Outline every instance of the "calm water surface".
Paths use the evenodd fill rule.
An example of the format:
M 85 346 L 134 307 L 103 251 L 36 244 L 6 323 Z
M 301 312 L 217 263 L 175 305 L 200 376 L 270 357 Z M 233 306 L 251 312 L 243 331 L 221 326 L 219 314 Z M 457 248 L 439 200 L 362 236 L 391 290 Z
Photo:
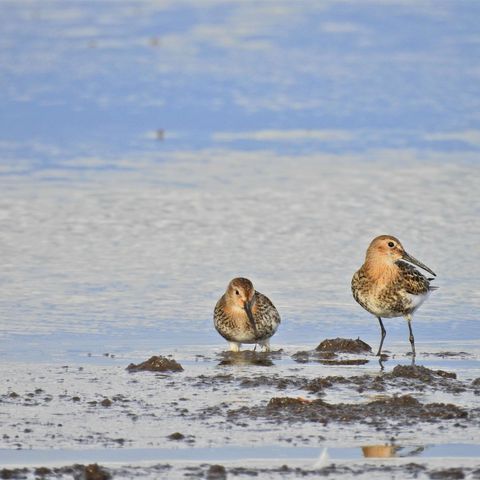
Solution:
M 480 339 L 479 305 L 480 127 L 480 43 L 478 2 L 354 2 L 332 1 L 320 3 L 205 1 L 81 2 L 1 2 L 0 7 L 0 258 L 0 355 L 7 360 L 56 360 L 87 352 L 125 352 L 222 343 L 210 325 L 213 306 L 232 276 L 247 276 L 277 304 L 284 321 L 275 341 L 279 345 L 316 343 L 327 336 L 359 336 L 375 344 L 379 335 L 376 321 L 354 303 L 350 293 L 350 277 L 360 265 L 370 239 L 385 232 L 399 236 L 408 251 L 437 272 L 439 288 L 414 318 L 417 343 L 452 341 L 451 346 Z M 407 341 L 404 321 L 388 320 L 388 341 Z

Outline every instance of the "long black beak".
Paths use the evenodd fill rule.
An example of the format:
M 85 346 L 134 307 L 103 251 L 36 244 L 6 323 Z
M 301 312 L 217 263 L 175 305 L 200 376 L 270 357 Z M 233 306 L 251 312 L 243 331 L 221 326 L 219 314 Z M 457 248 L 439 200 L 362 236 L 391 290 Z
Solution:
M 250 301 L 246 301 L 244 304 L 244 308 L 246 312 L 251 325 L 254 331 L 255 335 L 258 335 L 257 328 L 254 317 L 252 311 L 252 307 L 253 299 Z
M 410 255 L 406 252 L 403 252 L 403 254 L 402 259 L 419 267 L 430 273 L 434 276 L 436 276 L 436 274 L 428 267 Z

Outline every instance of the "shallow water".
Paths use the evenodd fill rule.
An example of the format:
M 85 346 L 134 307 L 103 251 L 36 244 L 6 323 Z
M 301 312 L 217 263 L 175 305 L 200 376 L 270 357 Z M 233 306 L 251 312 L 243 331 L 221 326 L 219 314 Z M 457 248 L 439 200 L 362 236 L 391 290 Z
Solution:
M 254 448 L 242 447 L 199 448 L 185 449 L 132 449 L 76 450 L 0 450 L 0 461 L 4 465 L 37 465 L 44 464 L 67 465 L 76 462 L 91 463 L 95 462 L 108 463 L 185 462 L 204 461 L 208 462 L 265 461 L 278 462 L 284 460 L 302 460 L 313 465 L 324 451 L 313 447 L 272 447 L 267 446 Z M 403 458 L 407 457 L 452 459 L 467 457 L 480 457 L 480 446 L 468 444 L 447 444 L 445 445 L 430 445 L 424 446 L 398 447 L 398 452 L 394 457 Z M 331 460 L 352 460 L 366 457 L 361 448 L 332 448 L 325 450 Z
M 289 354 L 314 347 L 324 338 L 360 336 L 374 347 L 379 339 L 378 322 L 354 303 L 348 286 L 370 240 L 381 232 L 399 236 L 407 250 L 437 272 L 439 288 L 416 314 L 414 326 L 420 365 L 454 370 L 462 379 L 479 377 L 479 286 L 480 144 L 478 83 L 480 75 L 477 2 L 328 2 L 320 5 L 215 1 L 195 2 L 150 1 L 109 3 L 9 2 L 0 3 L 0 101 L 3 109 L 0 118 L 0 351 L 4 392 L 24 386 L 22 376 L 42 376 L 52 382 L 63 364 L 95 375 L 122 375 L 126 364 L 157 354 L 172 354 L 187 368 L 197 369 L 198 355 L 206 354 L 205 372 L 218 368 L 212 357 L 226 345 L 212 329 L 212 308 L 232 277 L 246 276 L 277 305 L 284 321 L 271 344 L 287 352 L 272 367 L 281 375 L 293 368 L 316 375 L 334 375 L 335 367 L 296 364 Z M 386 349 L 395 352 L 389 367 L 407 361 L 407 328 L 402 319 L 387 320 Z M 20 441 L 37 451 L 49 429 L 45 426 Z M 71 449 L 75 428 L 66 437 L 48 440 L 47 448 Z M 431 352 L 467 352 L 466 356 L 437 358 Z M 469 443 L 449 433 L 438 444 Z M 73 376 L 71 389 L 76 390 L 89 378 Z M 367 365 L 352 372 L 377 371 L 375 358 Z M 275 449 L 281 441 L 274 433 L 265 443 Z M 107 418 L 103 432 L 108 439 L 114 426 Z M 12 418 L 2 414 L 1 427 L 12 426 Z M 256 438 L 240 434 L 238 447 Z M 403 445 L 419 445 L 414 434 Z M 0 437 L 0 448 L 15 448 Z M 235 372 L 242 376 L 253 367 L 246 366 Z

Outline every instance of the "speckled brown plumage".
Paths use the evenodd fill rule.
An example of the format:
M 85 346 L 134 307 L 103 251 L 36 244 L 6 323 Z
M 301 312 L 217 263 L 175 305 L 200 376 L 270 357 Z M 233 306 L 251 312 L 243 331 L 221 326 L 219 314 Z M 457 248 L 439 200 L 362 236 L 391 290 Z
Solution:
M 382 334 L 382 339 L 378 353 L 380 356 L 385 334 L 385 330 L 381 319 L 404 316 L 408 321 L 412 351 L 415 355 L 414 339 L 411 325 L 412 315 L 426 299 L 432 290 L 437 288 L 430 284 L 431 278 L 426 277 L 406 261 L 415 264 L 435 275 L 431 270 L 413 257 L 406 253 L 398 239 L 391 236 L 383 235 L 374 239 L 369 246 L 364 265 L 353 275 L 351 287 L 354 299 L 366 310 L 377 317 L 380 323 Z
M 230 344 L 230 348 L 234 351 L 238 351 L 242 343 L 253 344 L 260 344 L 265 350 L 269 350 L 269 339 L 276 331 L 281 321 L 279 313 L 269 298 L 254 289 L 253 284 L 246 278 L 236 278 L 230 282 L 226 292 L 222 296 L 217 303 L 214 310 L 214 325 L 216 329 Z M 252 317 L 249 318 L 247 306 L 251 308 Z
M 414 301 L 416 296 L 427 296 L 431 290 L 437 289 L 431 285 L 428 279 L 412 266 L 404 262 L 399 261 L 396 266 L 398 269 L 398 274 L 393 277 L 391 282 L 382 288 L 378 288 L 377 282 L 372 281 L 363 265 L 355 274 L 352 279 L 352 292 L 355 299 L 362 307 L 374 315 L 386 318 L 396 317 L 411 314 L 420 306 Z

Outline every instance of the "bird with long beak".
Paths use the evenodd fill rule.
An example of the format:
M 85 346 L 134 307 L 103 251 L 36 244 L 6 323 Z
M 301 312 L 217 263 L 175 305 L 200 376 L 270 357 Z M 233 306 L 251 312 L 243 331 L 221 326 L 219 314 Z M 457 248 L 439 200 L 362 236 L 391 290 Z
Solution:
M 432 291 L 438 288 L 429 284 L 432 279 L 426 277 L 411 265 L 415 265 L 428 272 L 435 277 L 436 275 L 431 269 L 407 253 L 398 239 L 388 235 L 383 235 L 375 238 L 368 247 L 364 264 L 353 276 L 351 286 L 354 299 L 366 310 L 378 318 L 381 330 L 381 340 L 377 355 L 380 357 L 386 332 L 381 318 L 390 318 L 403 316 L 408 322 L 410 341 L 413 355 L 415 356 L 415 346 L 412 328 L 412 315 L 426 299 Z
M 214 310 L 214 325 L 217 331 L 229 342 L 230 350 L 236 352 L 240 350 L 241 344 L 258 344 L 266 351 L 270 350 L 269 339 L 276 331 L 281 321 L 279 313 L 271 301 L 263 294 L 255 290 L 251 281 L 245 278 L 234 278 L 229 284 L 226 291 L 218 301 Z

